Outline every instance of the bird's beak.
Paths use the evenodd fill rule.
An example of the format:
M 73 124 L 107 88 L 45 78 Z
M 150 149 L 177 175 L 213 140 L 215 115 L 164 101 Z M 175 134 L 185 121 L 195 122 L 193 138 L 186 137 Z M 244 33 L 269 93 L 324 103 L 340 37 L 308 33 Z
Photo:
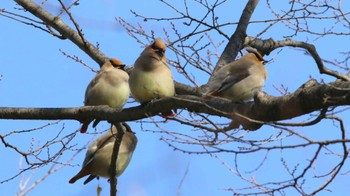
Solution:
M 123 69 L 127 66 L 124 64 L 123 64 L 119 66 L 121 68 L 119 69 L 125 70 Z

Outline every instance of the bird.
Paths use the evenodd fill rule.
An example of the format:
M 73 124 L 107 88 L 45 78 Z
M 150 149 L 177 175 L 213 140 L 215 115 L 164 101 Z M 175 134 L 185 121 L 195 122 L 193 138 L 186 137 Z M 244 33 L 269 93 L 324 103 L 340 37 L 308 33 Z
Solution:
M 248 48 L 247 51 L 248 53 L 244 55 L 239 59 L 233 62 L 227 64 L 214 73 L 213 73 L 205 87 L 204 97 L 206 98 L 214 96 L 221 97 L 231 100 L 232 102 L 239 103 L 252 99 L 258 91 L 260 91 L 263 87 L 268 74 L 266 70 L 264 65 L 265 61 L 260 53 L 252 48 Z
M 115 138 L 119 130 L 113 125 L 112 128 L 104 134 L 91 143 L 88 148 L 83 164 L 82 169 L 73 177 L 68 182 L 72 184 L 78 180 L 86 176 L 91 175 L 83 183 L 86 184 L 92 180 L 97 177 L 101 177 L 110 178 L 110 172 L 109 170 L 111 161 Z M 122 123 L 122 126 L 125 131 L 120 145 L 119 150 L 118 156 L 116 164 L 116 177 L 120 176 L 126 169 L 131 159 L 137 144 L 137 138 L 127 123 Z
M 129 76 L 124 70 L 125 65 L 119 60 L 114 58 L 111 58 L 104 63 L 101 67 L 101 69 L 91 81 L 87 87 L 85 94 L 85 98 L 84 105 L 89 106 L 104 105 L 121 110 L 127 101 L 130 94 L 130 90 L 128 80 L 129 80 Z M 80 130 L 81 133 L 85 133 L 92 119 L 84 121 L 82 126 Z M 99 121 L 97 119 L 94 124 L 95 127 Z
M 166 49 L 166 45 L 161 38 L 156 38 L 153 43 L 147 46 L 143 51 L 135 62 L 134 67 L 130 74 L 129 82 L 131 93 L 135 99 L 137 101 L 141 103 L 141 105 L 145 104 L 155 99 L 158 99 L 164 97 L 175 96 L 175 88 L 172 73 L 169 67 L 166 63 L 166 58 L 165 53 Z M 175 115 L 172 111 L 162 112 L 163 117 L 173 116 Z

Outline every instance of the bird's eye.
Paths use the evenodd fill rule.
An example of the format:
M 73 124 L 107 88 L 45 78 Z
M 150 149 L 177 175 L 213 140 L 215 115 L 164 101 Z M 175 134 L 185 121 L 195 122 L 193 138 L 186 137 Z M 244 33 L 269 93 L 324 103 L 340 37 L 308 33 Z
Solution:
M 151 46 L 152 48 L 156 49 L 156 46 L 154 41 Z

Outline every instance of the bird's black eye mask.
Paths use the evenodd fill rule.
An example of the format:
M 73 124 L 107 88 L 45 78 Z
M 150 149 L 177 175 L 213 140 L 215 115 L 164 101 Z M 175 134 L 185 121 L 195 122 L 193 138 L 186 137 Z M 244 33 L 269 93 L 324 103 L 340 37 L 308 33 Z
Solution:
M 124 69 L 126 65 L 124 64 L 116 64 L 112 61 L 110 61 L 113 67 L 116 68 L 123 70 L 124 70 Z
M 253 50 L 247 49 L 248 53 L 252 53 L 256 55 L 254 56 L 256 56 L 258 60 L 263 61 L 261 62 L 265 65 L 268 61 L 264 59 L 260 52 Z
M 152 49 L 156 50 L 155 51 L 155 52 L 159 53 L 163 53 L 166 51 L 162 49 L 157 46 L 155 42 L 151 45 Z
M 157 48 L 159 49 L 154 49 L 154 50 L 159 56 L 163 57 L 165 52 L 165 50 L 161 49 Z

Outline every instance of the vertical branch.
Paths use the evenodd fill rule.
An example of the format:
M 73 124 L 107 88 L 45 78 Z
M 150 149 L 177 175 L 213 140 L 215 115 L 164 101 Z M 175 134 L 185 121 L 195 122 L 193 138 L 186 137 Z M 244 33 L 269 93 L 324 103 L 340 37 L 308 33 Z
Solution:
M 117 134 L 113 136 L 117 138 L 115 138 L 115 144 L 114 142 L 113 150 L 110 167 L 109 169 L 110 171 L 110 196 L 116 196 L 117 194 L 117 187 L 116 168 L 116 163 L 118 158 L 119 148 L 121 144 L 124 133 L 124 130 L 121 124 L 122 123 L 117 123 L 113 124 L 115 125 L 117 130 Z
M 221 56 L 215 67 L 214 72 L 215 72 L 221 68 L 222 66 L 235 60 L 236 56 L 243 46 L 244 41 L 246 36 L 246 31 L 251 17 L 259 1 L 260 0 L 249 0 L 244 9 L 236 29 L 233 35 L 232 35 Z

